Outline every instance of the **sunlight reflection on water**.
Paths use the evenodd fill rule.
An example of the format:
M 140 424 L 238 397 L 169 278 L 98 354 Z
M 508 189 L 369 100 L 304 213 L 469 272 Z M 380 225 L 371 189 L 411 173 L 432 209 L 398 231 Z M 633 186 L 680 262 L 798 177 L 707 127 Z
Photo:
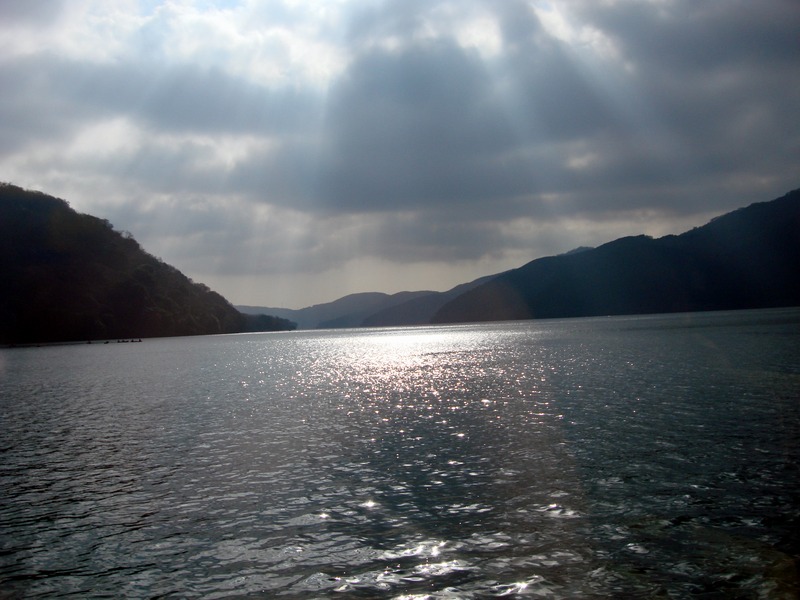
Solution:
M 160 340 L 117 348 L 95 346 L 1 351 L 7 370 L 0 380 L 0 398 L 4 427 L 0 457 L 0 522 L 5 530 L 0 558 L 0 585 L 23 596 L 89 595 L 219 597 L 235 595 L 443 597 L 542 596 L 566 598 L 680 596 L 716 590 L 730 598 L 795 592 L 791 555 L 797 554 L 800 363 L 798 312 L 765 312 L 737 315 L 643 317 L 427 328 L 358 330 Z

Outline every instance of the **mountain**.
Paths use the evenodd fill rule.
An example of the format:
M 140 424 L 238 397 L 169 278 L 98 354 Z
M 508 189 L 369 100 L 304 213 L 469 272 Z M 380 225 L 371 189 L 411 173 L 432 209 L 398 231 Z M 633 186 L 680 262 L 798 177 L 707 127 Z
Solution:
M 323 303 L 300 309 L 291 309 L 237 305 L 237 309 L 246 314 L 260 313 L 265 312 L 291 320 L 296 323 L 300 329 L 355 327 L 360 326 L 365 318 L 374 313 L 432 293 L 428 291 L 419 291 L 415 292 L 401 292 L 391 295 L 378 292 L 357 293 L 348 295 L 331 302 Z
M 0 343 L 31 343 L 120 338 L 208 334 L 263 330 L 290 329 L 294 325 L 276 317 L 243 315 L 221 296 L 204 285 L 192 281 L 173 267 L 145 252 L 131 235 L 115 231 L 108 221 L 76 212 L 63 200 L 8 184 L 0 184 L 0 271 L 4 279 L 0 299 Z
M 430 324 L 435 314 L 447 303 L 468 291 L 484 284 L 506 273 L 502 273 L 484 276 L 470 282 L 464 283 L 444 292 L 428 292 L 421 296 L 371 314 L 361 322 L 359 326 L 368 327 L 406 326 Z M 592 249 L 587 247 L 580 247 L 569 251 L 564 255 L 582 252 Z
M 716 218 L 706 225 L 679 235 L 654 239 L 644 236 L 622 238 L 593 249 L 535 260 L 519 268 L 500 275 L 444 304 L 430 320 L 434 323 L 447 323 L 502 320 L 758 308 L 800 305 L 800 189 L 772 201 L 754 204 Z
M 465 284 L 461 284 L 446 292 L 422 291 L 408 291 L 391 294 L 376 292 L 358 293 L 345 296 L 334 301 L 299 309 L 237 305 L 237 309 L 246 314 L 267 313 L 279 316 L 297 323 L 299 329 L 305 329 L 392 326 L 401 326 L 427 324 L 439 308 L 462 293 L 491 279 L 497 275 L 490 275 Z
M 464 293 L 498 276 L 492 274 L 467 283 L 461 284 L 445 292 L 428 292 L 399 304 L 382 309 L 371 314 L 362 320 L 359 325 L 368 327 L 385 326 L 404 326 L 425 324 L 429 323 L 438 310 L 448 302 Z
M 341 315 L 320 322 L 318 326 L 321 328 L 334 328 L 357 327 L 362 326 L 364 320 L 372 314 L 383 310 L 387 310 L 418 298 L 425 297 L 433 292 L 425 291 L 405 291 L 389 295 L 379 299 L 374 302 L 362 305 Z M 331 305 L 336 306 L 339 301 L 336 301 Z

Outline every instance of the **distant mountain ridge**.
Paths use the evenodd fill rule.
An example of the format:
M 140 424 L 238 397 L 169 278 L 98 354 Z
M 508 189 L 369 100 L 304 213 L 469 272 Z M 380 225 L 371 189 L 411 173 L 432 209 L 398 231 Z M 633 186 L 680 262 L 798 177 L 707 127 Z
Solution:
M 359 293 L 298 310 L 262 307 L 233 307 L 225 298 L 144 251 L 130 235 L 115 231 L 108 221 L 73 211 L 64 200 L 0 183 L 0 270 L 5 280 L 0 292 L 0 344 L 204 334 L 306 328 L 397 326 L 483 321 L 800 306 L 800 189 L 775 200 L 754 204 L 714 218 L 707 224 L 684 233 L 655 239 L 643 235 L 621 238 L 595 248 L 579 248 L 561 255 L 536 259 L 516 269 L 478 279 L 442 292 Z
M 397 305 L 386 308 L 371 315 L 362 320 L 361 325 L 366 327 L 387 326 L 404 326 L 428 324 L 439 309 L 448 302 L 469 290 L 489 281 L 498 275 L 488 275 L 467 283 L 461 284 L 445 292 L 431 292 Z
M 285 320 L 267 315 L 250 316 L 240 313 L 224 298 L 204 285 L 192 281 L 178 270 L 145 252 L 131 236 L 114 230 L 108 221 L 76 212 L 63 200 L 8 184 L 0 184 L 0 271 L 4 279 L 0 291 L 0 343 L 15 344 L 122 338 L 136 338 L 291 329 L 294 325 Z
M 501 275 L 453 299 L 438 310 L 430 322 L 444 323 L 545 318 L 762 308 L 800 305 L 800 189 L 772 201 L 753 204 L 718 217 L 707 224 L 682 234 L 654 239 L 644 236 L 622 238 L 590 250 L 539 259 Z
M 596 248 L 579 247 L 560 255 L 536 259 L 518 268 L 465 283 L 444 292 L 407 292 L 391 295 L 376 293 L 354 294 L 335 301 L 297 310 L 260 307 L 236 307 L 243 311 L 263 311 L 296 321 L 301 328 L 399 326 L 480 321 L 755 308 L 800 305 L 800 189 L 772 201 L 757 203 L 717 217 L 705 225 L 681 234 L 654 239 L 643 235 L 618 239 Z
M 408 291 L 391 294 L 372 292 L 351 294 L 328 303 L 323 303 L 300 309 L 293 309 L 244 305 L 236 305 L 237 309 L 246 314 L 268 313 L 293 321 L 302 329 L 391 326 L 401 326 L 427 324 L 438 309 L 451 299 L 497 275 L 490 275 L 465 284 L 461 284 L 446 292 L 424 291 Z
M 246 314 L 253 314 L 264 313 L 275 315 L 295 322 L 302 329 L 336 328 L 345 327 L 360 327 L 365 318 L 372 314 L 419 297 L 423 297 L 434 292 L 419 291 L 417 292 L 400 292 L 392 295 L 378 292 L 357 293 L 348 295 L 331 302 L 318 304 L 300 309 L 294 309 L 240 305 L 236 305 L 237 309 Z

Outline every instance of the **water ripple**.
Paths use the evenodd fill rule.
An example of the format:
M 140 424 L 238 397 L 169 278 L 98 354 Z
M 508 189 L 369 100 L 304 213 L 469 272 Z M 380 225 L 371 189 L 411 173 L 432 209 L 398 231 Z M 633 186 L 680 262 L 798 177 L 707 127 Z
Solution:
M 573 320 L 559 322 L 151 340 L 144 344 L 3 350 L 4 371 L 0 383 L 0 587 L 5 597 L 391 597 L 395 598 L 578 597 L 790 597 L 798 592 L 794 558 L 799 554 L 800 506 L 800 349 L 797 319 L 749 313 L 735 317 L 714 315 Z

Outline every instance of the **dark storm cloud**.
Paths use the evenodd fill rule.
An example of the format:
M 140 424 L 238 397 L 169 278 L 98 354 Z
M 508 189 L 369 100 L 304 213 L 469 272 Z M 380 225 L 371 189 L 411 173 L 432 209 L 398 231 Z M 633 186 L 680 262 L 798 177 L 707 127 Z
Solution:
M 797 111 L 800 89 L 797 73 L 797 58 L 800 54 L 800 9 L 795 2 L 780 0 L 763 3 L 737 1 L 721 3 L 676 0 L 661 7 L 635 2 L 622 2 L 600 8 L 596 3 L 581 3 L 578 15 L 600 29 L 618 44 L 622 56 L 634 69 L 626 78 L 641 104 L 674 136 L 696 144 L 701 153 L 705 147 L 721 148 L 728 144 L 744 121 L 759 115 L 758 129 L 750 132 L 752 141 L 769 138 L 781 145 L 788 134 L 796 133 Z
M 625 59 L 634 65 L 636 72 L 631 78 L 646 95 L 644 99 L 668 122 L 673 110 L 683 105 L 682 115 L 698 114 L 693 126 L 715 114 L 709 107 L 717 107 L 718 121 L 725 122 L 734 113 L 750 103 L 760 102 L 765 107 L 773 108 L 776 115 L 792 118 L 796 115 L 781 101 L 787 95 L 796 98 L 797 84 L 796 69 L 800 46 L 800 39 L 796 34 L 800 21 L 800 11 L 796 4 L 779 1 L 762 4 L 744 3 L 674 2 L 669 4 L 670 12 L 665 15 L 652 8 L 646 12 L 634 4 L 621 4 L 619 8 L 610 8 L 601 13 L 589 11 L 595 23 L 618 42 Z M 681 118 L 670 122 L 681 129 Z
M 734 206 L 739 202 L 731 193 L 753 191 L 728 187 L 725 181 L 755 179 L 785 180 L 787 188 L 796 184 L 800 93 L 796 57 L 800 56 L 800 10 L 783 1 L 767 4 L 674 2 L 654 4 L 638 2 L 599 3 L 570 3 L 577 24 L 599 30 L 616 45 L 617 56 L 600 60 L 579 45 L 569 45 L 555 39 L 529 35 L 526 28 L 504 28 L 511 49 L 505 57 L 515 85 L 518 112 L 532 125 L 530 138 L 543 142 L 566 139 L 578 142 L 589 159 L 583 168 L 569 168 L 569 153 L 561 153 L 564 165 L 551 174 L 552 192 L 583 195 L 584 201 L 613 212 L 627 205 L 630 193 L 638 192 L 640 206 L 670 211 L 681 205 Z M 599 202 L 608 191 L 615 191 L 621 201 Z M 716 182 L 719 190 L 707 196 L 711 180 Z M 673 188 L 673 194 L 662 194 L 665 185 Z
M 496 222 L 475 220 L 448 220 L 447 215 L 433 216 L 429 213 L 414 213 L 387 218 L 381 218 L 373 229 L 365 233 L 364 239 L 360 240 L 360 245 L 368 249 L 375 255 L 387 260 L 407 262 L 442 261 L 442 262 L 479 260 L 484 257 L 487 251 L 503 248 L 509 240 L 502 234 Z
M 182 132 L 220 134 L 280 134 L 307 127 L 315 118 L 318 102 L 312 93 L 291 88 L 271 89 L 225 73 L 221 70 L 189 64 L 169 65 L 130 63 L 95 64 L 60 59 L 50 55 L 38 55 L 10 62 L 0 62 L 0 80 L 6 90 L 13 90 L 13 100 L 5 104 L 4 121 L 11 123 L 22 123 L 22 127 L 51 132 L 76 127 L 99 118 L 121 116 L 136 120 L 161 132 Z M 37 126 L 43 118 L 45 124 Z
M 620 2 L 607 5 L 591 2 L 579 2 L 578 14 L 620 42 L 627 56 L 650 69 L 651 74 L 679 73 L 683 76 L 707 76 L 710 70 L 738 65 L 763 69 L 779 65 L 783 67 L 795 65 L 800 42 L 796 34 L 800 19 L 800 10 L 794 0 L 775 0 L 756 4 L 747 0 L 733 0 L 726 2 L 699 2 L 692 0 L 673 0 L 662 7 L 644 2 Z
M 339 4 L 238 3 L 212 4 L 213 14 L 193 3 L 153 3 L 139 13 L 107 4 L 79 6 L 38 2 L 0 2 L 0 24 L 8 51 L 0 60 L 0 179 L 50 183 L 48 191 L 66 195 L 65 182 L 89 198 L 109 198 L 101 214 L 126 229 L 157 232 L 151 240 L 169 239 L 169 253 L 238 274 L 306 270 L 320 273 L 354 259 L 411 264 L 480 261 L 503 255 L 562 251 L 612 235 L 671 230 L 754 201 L 776 196 L 800 185 L 800 10 L 794 0 L 710 2 L 693 0 L 528 2 L 521 0 L 391 0 Z M 97 54 L 83 36 L 96 36 Z
M 774 176 L 786 169 L 790 154 L 776 160 L 774 145 L 791 130 L 800 93 L 790 57 L 797 48 L 797 10 L 778 0 L 758 10 L 743 1 L 719 7 L 711 3 L 568 3 L 576 28 L 592 26 L 614 41 L 620 54 L 616 59 L 591 59 L 594 50 L 553 37 L 527 3 L 512 1 L 501 3 L 466 3 L 493 12 L 502 37 L 502 52 L 489 59 L 447 35 L 417 36 L 446 2 L 391 2 L 365 9 L 354 19 L 348 37 L 354 58 L 329 89 L 325 104 L 311 88 L 268 86 L 200 64 L 128 61 L 94 64 L 39 54 L 0 65 L 0 81 L 15 97 L 0 102 L 4 124 L 3 151 L 41 137 L 68 136 L 88 122 L 122 115 L 157 133 L 267 136 L 274 146 L 253 152 L 228 172 L 196 173 L 192 166 L 204 151 L 191 142 L 169 149 L 154 147 L 139 150 L 126 175 L 147 177 L 162 190 L 217 178 L 217 187 L 254 195 L 258 200 L 310 211 L 353 213 L 446 207 L 479 215 L 474 206 L 489 203 L 502 218 L 536 213 L 538 194 L 589 194 L 593 188 L 628 190 L 668 184 L 672 179 L 718 177 L 756 165 Z M 140 34 L 165 42 L 164 23 L 152 22 Z
M 0 126 L 3 134 L 0 138 L 0 152 L 11 152 L 38 140 L 62 136 L 75 131 L 85 123 L 86 111 L 81 102 L 76 102 L 69 92 L 76 85 L 68 78 L 64 78 L 53 57 L 31 57 L 12 61 L 0 61 L 0 86 L 5 91 L 0 97 Z
M 515 135 L 493 94 L 490 78 L 477 58 L 468 54 L 451 42 L 436 42 L 398 51 L 376 51 L 360 56 L 333 89 L 327 115 L 327 151 L 321 189 L 329 207 L 340 207 L 346 210 L 384 210 L 398 207 L 429 206 L 458 199 L 466 203 L 499 194 L 522 190 L 525 186 L 502 166 L 503 151 L 514 147 Z
M 0 4 L 0 26 L 37 26 L 50 24 L 57 20 L 64 8 L 65 0 L 3 0 Z
M 525 138 L 548 142 L 590 137 L 596 133 L 619 127 L 619 118 L 595 78 L 608 78 L 612 73 L 590 72 L 598 67 L 583 64 L 578 58 L 576 49 L 546 31 L 538 17 L 523 3 L 513 2 L 497 12 L 506 51 L 493 64 L 504 87 L 504 101 L 510 105 L 517 119 L 517 124 Z
M 471 204 L 491 201 L 498 212 L 507 216 L 517 215 L 519 195 L 552 191 L 566 175 L 559 163 L 558 144 L 609 126 L 613 116 L 557 42 L 546 36 L 535 14 L 518 2 L 497 7 L 508 51 L 502 57 L 487 61 L 474 49 L 461 47 L 453 38 L 415 40 L 414 33 L 423 25 L 426 5 L 411 3 L 380 13 L 372 12 L 355 27 L 355 47 L 363 49 L 333 89 L 327 115 L 327 161 L 322 164 L 322 202 L 329 208 L 353 211 L 451 205 L 455 209 L 467 209 Z M 360 46 L 361 41 L 390 36 L 400 40 L 398 48 Z
M 182 129 L 195 132 L 268 134 L 292 132 L 299 126 L 304 126 L 313 115 L 313 100 L 309 94 L 290 89 L 269 89 L 226 74 L 219 70 L 207 70 L 187 65 L 168 69 L 164 71 L 136 70 L 131 73 L 115 73 L 132 93 L 138 83 L 151 86 L 146 94 L 125 96 L 140 102 L 139 107 L 131 106 L 132 111 L 162 130 Z M 107 81 L 98 81 L 99 85 L 112 101 L 119 101 L 114 85 Z
M 671 211 L 682 199 L 660 204 L 665 195 L 646 192 L 673 184 L 684 190 L 694 182 L 706 190 L 706 181 L 756 172 L 775 178 L 793 171 L 791 155 L 774 148 L 790 142 L 785 132 L 796 131 L 798 84 L 795 68 L 797 13 L 778 1 L 775 11 L 757 11 L 745 3 L 715 8 L 708 5 L 621 3 L 612 6 L 575 3 L 578 27 L 595 27 L 619 47 L 619 57 L 592 57 L 593 51 L 548 35 L 536 15 L 522 3 L 510 2 L 494 8 L 503 35 L 504 53 L 488 61 L 451 39 L 417 40 L 414 35 L 425 19 L 426 5 L 411 3 L 380 13 L 373 11 L 358 22 L 353 38 L 361 51 L 332 90 L 327 116 L 327 150 L 321 171 L 320 200 L 327 209 L 358 212 L 450 206 L 458 212 L 473 204 L 490 202 L 495 211 L 507 217 L 537 213 L 536 194 L 584 195 L 582 204 L 596 211 L 617 211 L 629 205 L 631 192 L 639 192 L 641 205 Z M 599 190 L 616 190 L 621 200 L 605 205 L 590 199 Z M 387 36 L 401 41 L 387 49 L 358 43 Z M 533 200 L 525 206 L 518 199 L 525 194 Z
M 308 137 L 300 136 L 279 140 L 275 146 L 271 145 L 251 152 L 231 170 L 224 174 L 225 185 L 228 190 L 246 195 L 257 202 L 312 213 L 325 210 L 319 199 L 319 166 L 317 161 L 319 154 L 318 139 L 312 135 Z

